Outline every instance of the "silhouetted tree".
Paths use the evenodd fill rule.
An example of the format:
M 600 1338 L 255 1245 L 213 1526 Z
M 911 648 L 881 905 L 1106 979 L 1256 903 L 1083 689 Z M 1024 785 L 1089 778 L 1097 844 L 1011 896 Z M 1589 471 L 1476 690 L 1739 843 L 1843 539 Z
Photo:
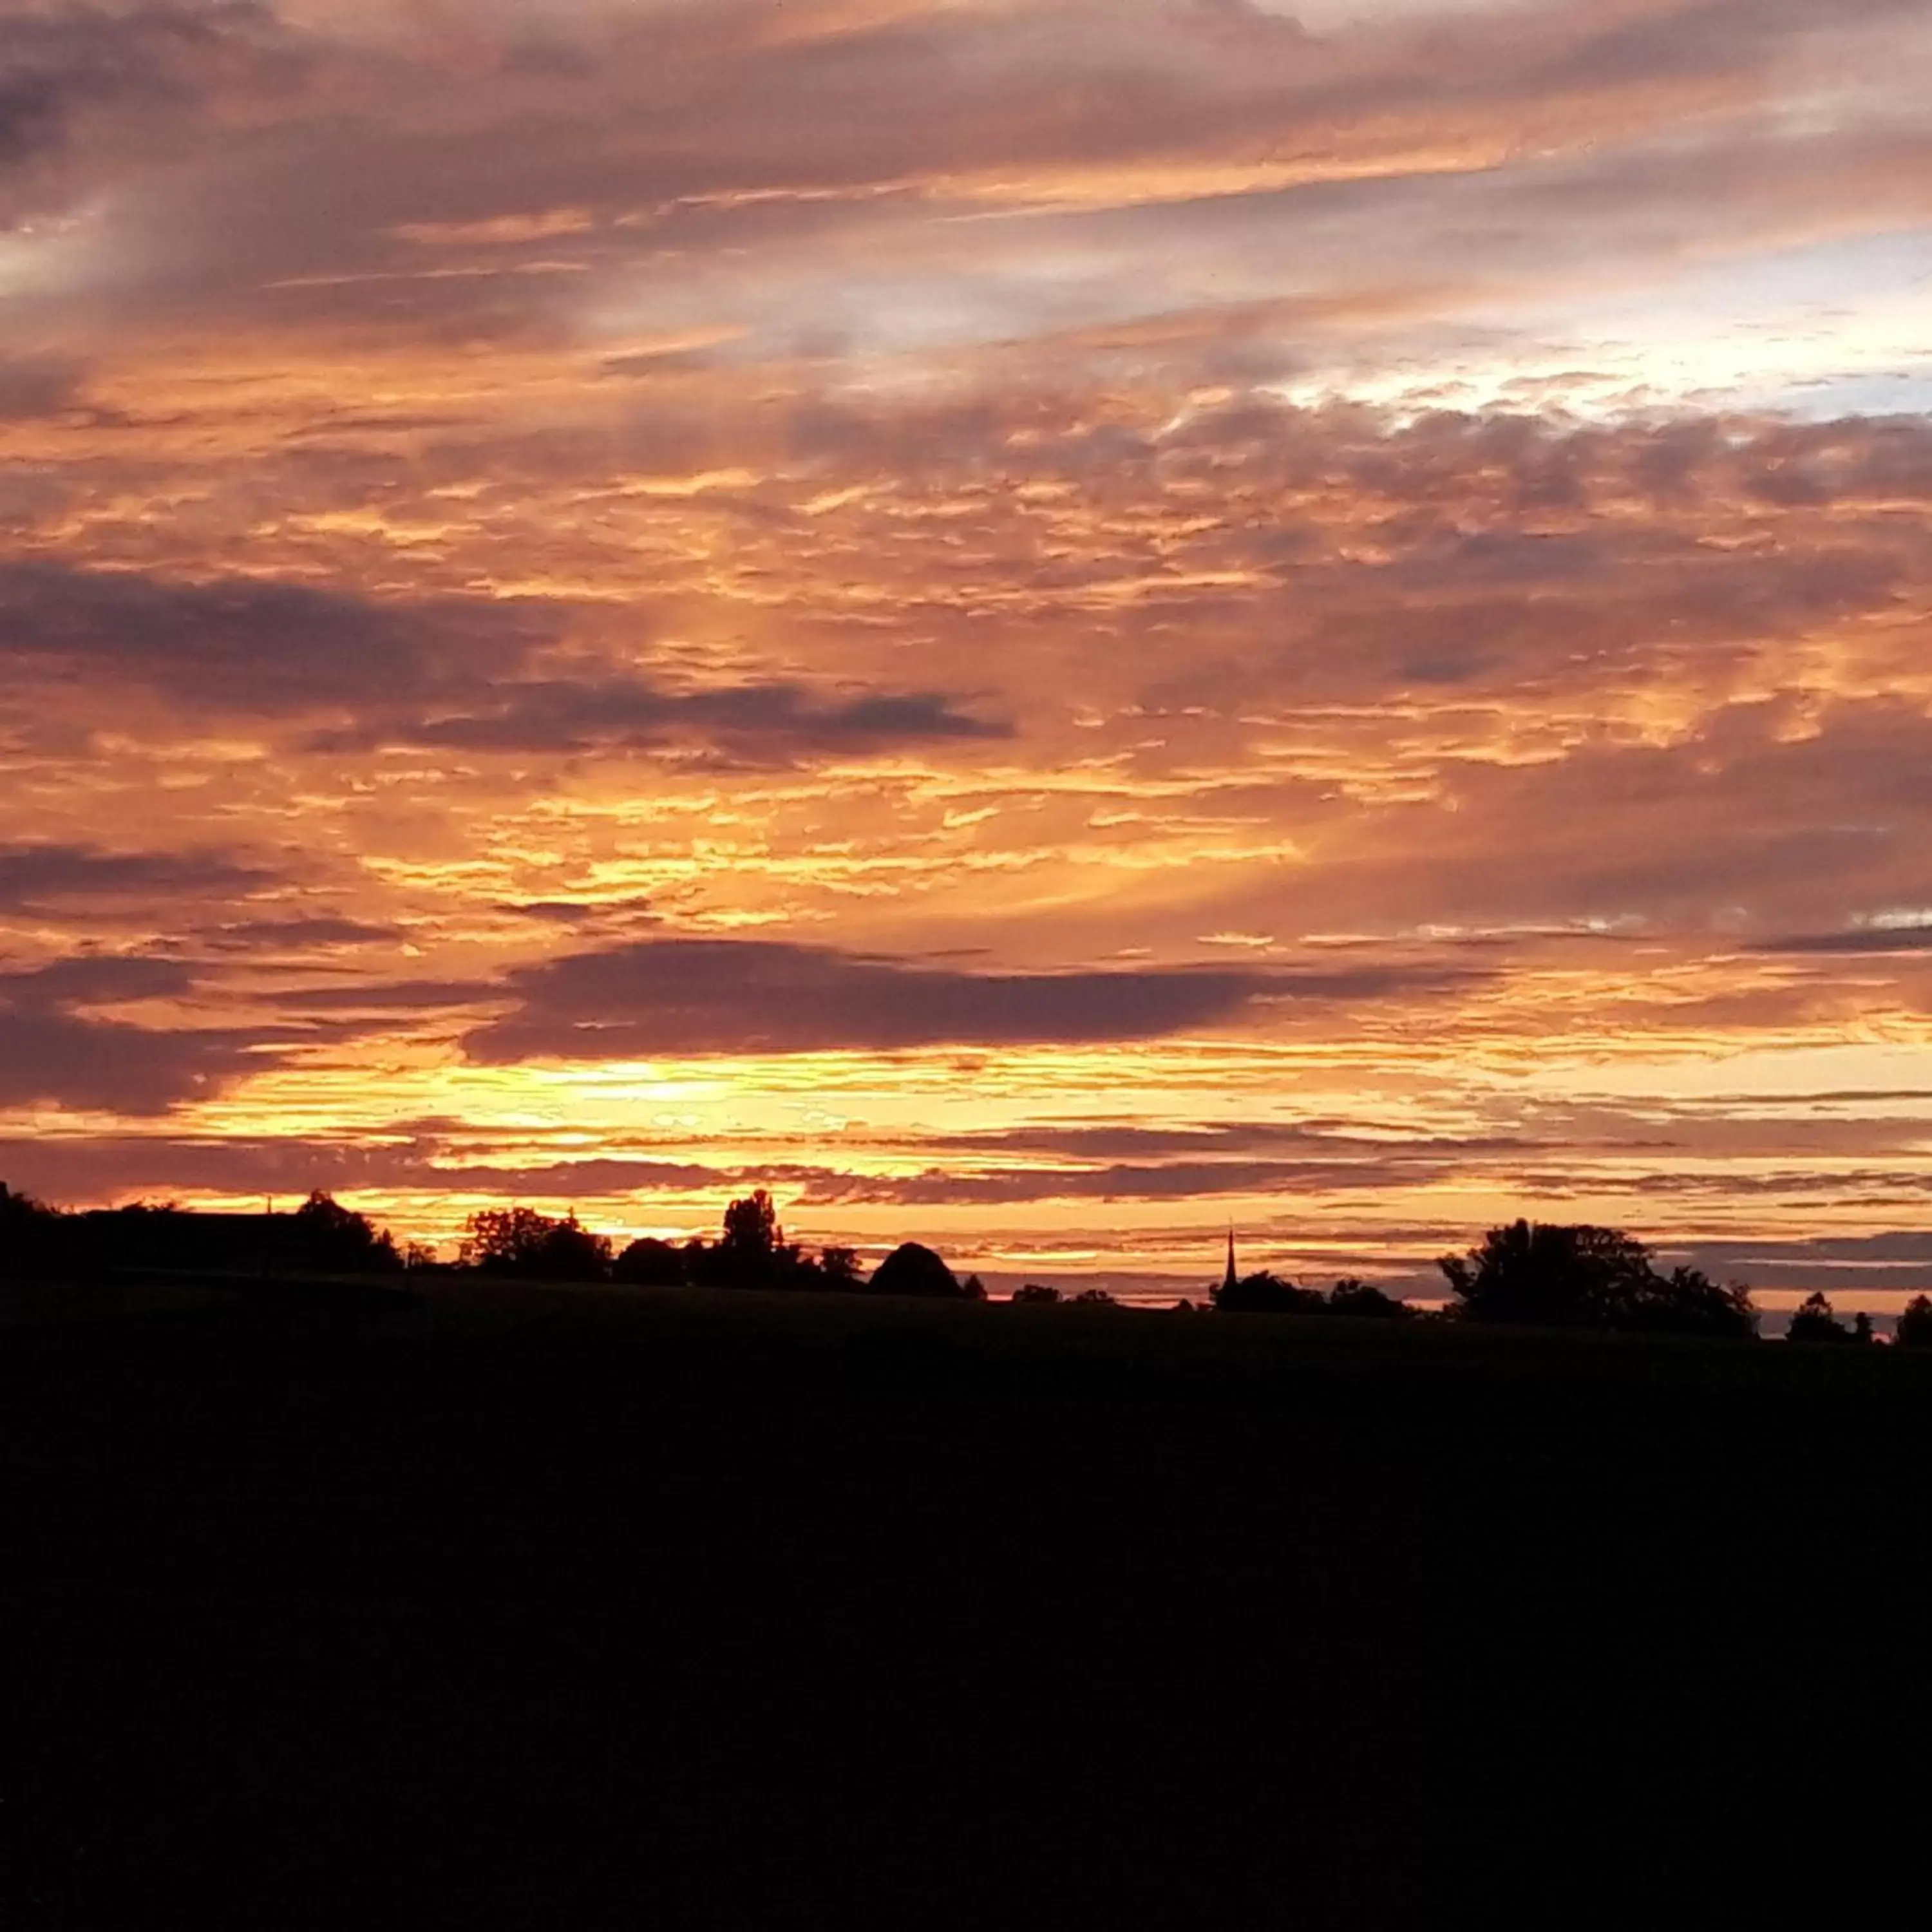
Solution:
M 554 1219 L 524 1206 L 482 1210 L 471 1216 L 460 1252 L 464 1264 L 484 1274 L 564 1282 L 606 1279 L 610 1266 L 610 1240 L 583 1228 L 574 1212 L 562 1220 Z
M 1391 1297 L 1375 1286 L 1352 1277 L 1338 1280 L 1327 1300 L 1329 1312 L 1352 1317 L 1385 1319 L 1411 1318 L 1413 1312 L 1404 1302 Z
M 1858 1311 L 1854 1315 L 1852 1335 L 1853 1342 L 1862 1344 L 1872 1344 L 1875 1340 L 1872 1318 L 1868 1312 Z
M 1062 1300 L 1061 1292 L 1055 1286 L 1035 1283 L 1027 1283 L 1014 1291 L 1010 1298 L 1012 1304 L 1024 1305 L 1042 1305 L 1059 1304 Z
M 1634 1329 L 1747 1337 L 1755 1333 L 1756 1316 L 1746 1288 L 1720 1287 L 1697 1270 L 1679 1267 L 1666 1276 L 1655 1271 L 1646 1246 L 1622 1231 L 1583 1225 L 1533 1224 L 1522 1220 L 1490 1232 L 1483 1245 L 1465 1256 L 1444 1257 L 1438 1264 L 1460 1303 L 1460 1314 L 1467 1320 L 1548 1326 Z
M 970 1274 L 961 1287 L 962 1298 L 969 1300 L 983 1302 L 988 1299 L 986 1289 L 982 1278 L 976 1273 Z
M 1246 1275 L 1231 1286 L 1223 1283 L 1210 1290 L 1210 1302 L 1217 1311 L 1242 1313 L 1298 1313 L 1318 1311 L 1324 1305 L 1319 1293 L 1302 1288 L 1266 1270 Z
M 344 1207 L 325 1192 L 316 1190 L 295 1212 L 296 1248 L 302 1264 L 332 1273 L 394 1273 L 404 1266 L 393 1238 L 387 1232 L 378 1230 L 366 1216 Z
M 822 1271 L 806 1261 L 798 1245 L 786 1243 L 771 1196 L 761 1188 L 748 1196 L 731 1202 L 724 1213 L 722 1235 L 694 1277 L 700 1285 L 745 1288 L 802 1288 L 822 1285 Z
M 1534 1224 L 1521 1219 L 1508 1226 L 1491 1230 L 1482 1246 L 1464 1257 L 1446 1257 L 1438 1264 L 1468 1319 L 1545 1325 L 1600 1326 L 1620 1303 L 1630 1298 L 1635 1282 L 1648 1270 L 1648 1255 L 1640 1243 L 1622 1232 L 1596 1227 Z
M 1838 1322 L 1830 1301 L 1822 1292 L 1813 1292 L 1791 1316 L 1786 1330 L 1786 1340 L 1802 1343 L 1847 1343 L 1853 1340 L 1852 1333 Z
M 682 1286 L 687 1280 L 685 1256 L 674 1246 L 660 1239 L 646 1237 L 632 1241 L 615 1258 L 611 1270 L 613 1280 L 628 1285 L 656 1287 Z
M 870 1293 L 932 1298 L 964 1298 L 964 1291 L 956 1276 L 937 1252 L 919 1243 L 903 1243 L 882 1262 L 868 1285 Z
M 1916 1295 L 1906 1306 L 1898 1318 L 1894 1334 L 1894 1345 L 1910 1348 L 1932 1348 L 1932 1298 L 1923 1294 Z
M 763 1265 L 782 1244 L 783 1237 L 773 1202 L 767 1191 L 760 1188 L 748 1197 L 734 1200 L 725 1210 L 720 1246 L 734 1258 L 754 1265 Z
M 1073 1305 L 1101 1306 L 1118 1306 L 1115 1296 L 1103 1288 L 1096 1286 L 1083 1290 L 1072 1298 Z

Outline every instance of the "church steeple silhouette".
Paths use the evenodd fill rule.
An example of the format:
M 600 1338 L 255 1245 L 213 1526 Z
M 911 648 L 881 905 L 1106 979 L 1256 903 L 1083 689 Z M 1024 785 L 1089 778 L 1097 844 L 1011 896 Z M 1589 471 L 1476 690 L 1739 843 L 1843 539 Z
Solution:
M 1224 1291 L 1233 1289 L 1238 1286 L 1238 1280 L 1236 1265 L 1234 1234 L 1231 1224 L 1228 1232 L 1226 1269 L 1222 1285 Z

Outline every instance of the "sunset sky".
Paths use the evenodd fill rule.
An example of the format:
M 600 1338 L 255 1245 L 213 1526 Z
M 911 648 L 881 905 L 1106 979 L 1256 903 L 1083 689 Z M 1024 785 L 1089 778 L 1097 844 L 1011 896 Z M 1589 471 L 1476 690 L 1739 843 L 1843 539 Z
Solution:
M 768 1184 L 806 1241 L 926 1240 L 991 1277 L 1198 1282 L 1234 1222 L 1254 1263 L 1411 1282 L 1504 1213 L 1615 1222 L 1760 1288 L 1899 1289 L 1932 1273 L 1932 4 L 1919 0 L 182 0 L 0 1 L 0 1178 L 75 1205 L 147 1197 L 238 1206 L 326 1186 L 408 1234 L 448 1242 L 473 1208 L 515 1198 L 622 1233 L 709 1232 L 731 1194 Z

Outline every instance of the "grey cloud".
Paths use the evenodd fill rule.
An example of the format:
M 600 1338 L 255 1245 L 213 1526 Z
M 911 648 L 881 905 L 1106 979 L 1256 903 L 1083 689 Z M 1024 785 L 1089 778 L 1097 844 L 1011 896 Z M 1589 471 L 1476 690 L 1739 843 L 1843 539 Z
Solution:
M 0 22 L 0 169 L 20 172 L 71 160 L 76 146 L 93 148 L 97 166 L 126 166 L 168 152 L 190 136 L 194 114 L 222 96 L 260 101 L 296 84 L 308 67 L 303 51 L 268 8 L 244 0 L 177 0 L 177 4 L 80 4 L 80 0 L 50 0 L 50 3 L 12 9 Z M 27 203 L 58 203 L 82 191 L 89 176 L 84 170 L 77 178 L 48 179 L 26 196 Z
M 190 969 L 176 962 L 138 956 L 80 956 L 25 971 L 0 972 L 0 998 L 20 1009 L 96 1006 L 179 995 L 190 991 L 195 982 Z
M 215 710 L 278 712 L 364 703 L 379 692 L 392 701 L 462 688 L 514 669 L 530 649 L 554 636 L 555 615 L 483 599 L 389 604 L 341 592 L 243 578 L 197 583 L 39 562 L 0 565 L 0 660 L 20 676 L 132 676 L 172 697 Z
M 347 1012 L 374 1014 L 446 1011 L 506 998 L 502 988 L 479 981 L 416 980 L 394 982 L 304 987 L 286 990 L 274 996 L 278 1005 L 292 1012 Z
M 1342 1161 L 1376 1158 L 1398 1160 L 1411 1154 L 1424 1159 L 1518 1152 L 1534 1144 L 1520 1138 L 1499 1136 L 1473 1138 L 1437 1135 L 1410 1139 L 1363 1131 L 1358 1126 L 1334 1120 L 1291 1123 L 1202 1123 L 1172 1127 L 1141 1126 L 1126 1124 L 1034 1125 L 988 1133 L 951 1136 L 928 1144 L 970 1158 L 1002 1154 L 1041 1154 L 1070 1160 L 1141 1164 L 1177 1158 L 1204 1166 L 1214 1161 L 1289 1150 Z
M 23 422 L 55 416 L 76 405 L 80 398 L 82 375 L 76 366 L 56 358 L 0 358 L 0 422 Z
M 1364 838 L 1362 857 L 1271 889 L 1266 914 L 1276 932 L 1386 929 L 1393 914 L 1405 927 L 1510 927 L 1517 951 L 1537 950 L 1549 927 L 1592 920 L 1627 921 L 1650 942 L 1692 943 L 1707 953 L 1748 952 L 1768 938 L 1846 926 L 1871 907 L 1932 904 L 1921 835 L 1932 808 L 1932 724 L 1912 704 L 1875 700 L 1826 704 L 1809 715 L 1804 734 L 1793 733 L 1787 704 L 1755 701 L 1717 706 L 1678 742 L 1656 746 L 1587 738 L 1546 760 L 1514 766 L 1447 755 L 1435 767 L 1439 802 L 1386 814 L 1383 835 Z M 1204 916 L 1235 927 L 1257 916 L 1256 908 L 1234 896 Z M 1773 1018 L 1768 1008 L 1736 1017 L 1752 1025 Z
M 875 694 L 842 699 L 820 699 L 795 684 L 772 683 L 683 692 L 661 690 L 636 679 L 609 681 L 528 681 L 498 686 L 472 709 L 414 718 L 378 718 L 346 730 L 316 734 L 311 748 L 334 752 L 388 745 L 467 752 L 550 754 L 648 749 L 692 738 L 740 752 L 834 753 L 898 743 L 1007 738 L 1011 725 L 970 716 L 940 693 Z
M 0 1141 L 0 1172 L 10 1183 L 58 1198 L 172 1188 L 261 1192 L 380 1190 L 578 1200 L 655 1192 L 715 1192 L 721 1198 L 761 1184 L 794 1192 L 800 1207 L 1016 1205 L 1056 1200 L 1155 1202 L 1372 1190 L 1414 1182 L 1442 1172 L 1450 1156 L 1406 1161 L 1368 1157 L 1346 1162 L 1202 1162 L 1160 1167 L 1124 1164 L 1082 1171 L 1017 1168 L 956 1174 L 935 1169 L 912 1177 L 880 1177 L 830 1167 L 620 1155 L 572 1160 L 490 1160 L 428 1134 L 400 1143 L 367 1146 L 299 1138 L 275 1142 L 136 1135 L 42 1142 Z
M 195 935 L 214 950 L 224 952 L 278 952 L 318 948 L 359 947 L 395 942 L 404 936 L 402 928 L 338 916 L 318 916 L 227 923 Z
M 57 905 L 222 896 L 246 898 L 278 882 L 275 874 L 238 859 L 218 854 L 112 852 L 93 847 L 68 844 L 0 845 L 0 910 L 20 911 Z
M 1219 1027 L 1289 1001 L 1343 1004 L 1439 988 L 1448 977 L 1438 968 L 1378 968 L 1296 972 L 1178 968 L 1037 974 L 960 971 L 784 942 L 665 939 L 570 956 L 511 974 L 508 987 L 519 1002 L 513 1011 L 467 1035 L 464 1045 L 472 1059 L 495 1064 L 539 1057 L 586 1058 L 796 1052 L 1130 1040 Z
M 547 924 L 576 928 L 604 924 L 632 926 L 656 923 L 658 917 L 649 897 L 634 897 L 614 901 L 550 900 L 506 902 L 496 908 L 500 912 Z
M 1824 1289 L 1841 1300 L 1846 1310 L 1857 1307 L 1859 1290 L 1891 1292 L 1932 1289 L 1932 1238 L 1918 1230 L 1889 1230 L 1862 1236 L 1793 1240 L 1733 1240 L 1690 1243 L 1667 1251 L 1666 1258 L 1674 1261 L 1682 1256 L 1718 1276 L 1743 1280 L 1760 1288 Z
M 0 1139 L 0 1175 L 10 1184 L 57 1202 L 94 1202 L 135 1194 L 205 1190 L 261 1196 L 304 1194 L 316 1187 L 349 1199 L 362 1190 L 499 1193 L 514 1196 L 581 1199 L 632 1192 L 724 1190 L 755 1184 L 736 1170 L 680 1160 L 635 1157 L 512 1164 L 470 1160 L 434 1137 L 416 1137 L 406 1142 L 370 1144 L 293 1136 L 266 1141 L 155 1133 Z
M 269 1064 L 256 1052 L 260 1040 L 248 1034 L 221 1030 L 161 1031 L 36 1008 L 20 1009 L 0 1004 L 0 1105 L 49 1104 L 137 1115 L 164 1112 L 184 1100 L 209 1097 L 244 1074 Z
M 810 1181 L 800 1198 L 808 1205 L 997 1206 L 1059 1200 L 1163 1201 L 1382 1190 L 1427 1179 L 1450 1164 L 1448 1157 L 1419 1156 L 1407 1162 L 1384 1160 L 1300 1162 L 1240 1161 L 1175 1163 L 1156 1166 L 1118 1164 L 1096 1169 L 1022 1168 L 960 1175 L 934 1170 L 910 1178 L 827 1174 Z
M 1932 926 L 1919 926 L 1906 927 L 1864 927 L 1834 932 L 1792 935 L 1763 942 L 1754 949 L 1757 952 L 1774 955 L 1856 956 L 1863 954 L 1920 954 L 1932 952 Z
M 939 692 L 819 693 L 782 681 L 695 690 L 664 690 L 638 676 L 543 679 L 523 674 L 530 657 L 557 639 L 566 617 L 556 609 L 480 598 L 387 602 L 335 591 L 239 578 L 199 583 L 32 562 L 0 566 L 0 660 L 22 676 L 94 680 L 104 673 L 139 679 L 172 699 L 208 712 L 275 716 L 337 712 L 354 721 L 310 733 L 308 748 L 328 754 L 392 745 L 460 752 L 538 754 L 640 749 L 696 740 L 744 756 L 834 754 L 882 745 L 1006 737 L 1010 724 L 973 716 Z
M 1610 8 L 1611 22 L 1600 29 L 1586 26 L 1575 44 L 1530 76 L 1532 86 L 1558 88 L 1644 84 L 1679 79 L 1708 79 L 1744 74 L 1778 56 L 1796 52 L 1826 32 L 1914 15 L 1918 0 L 1688 0 L 1690 3 L 1618 14 Z
M 184 1100 L 208 1096 L 263 1061 L 257 1052 L 265 1036 L 234 1030 L 161 1030 L 92 1016 L 86 1009 L 185 994 L 194 983 L 188 970 L 173 962 L 140 957 L 80 956 L 0 976 L 0 1105 L 49 1104 L 134 1114 L 161 1114 Z
M 378 50 L 316 27 L 298 44 L 244 8 L 193 10 L 256 65 L 257 94 L 284 95 L 285 124 L 238 136 L 206 116 L 204 166 L 166 207 L 173 249 L 119 249 L 153 298 L 238 306 L 300 327 L 320 316 L 440 339 L 565 338 L 585 292 L 634 294 L 639 261 L 661 244 L 705 267 L 725 306 L 734 299 L 734 248 L 784 258 L 801 287 L 782 320 L 758 320 L 770 341 L 824 340 L 879 325 L 884 306 L 812 274 L 808 236 L 826 224 L 920 237 L 912 251 L 931 264 L 932 201 L 949 176 L 994 170 L 1005 176 L 1300 154 L 1318 162 L 1364 154 L 1364 129 L 1426 149 L 1485 134 L 1546 140 L 1553 102 L 1586 125 L 1593 98 L 1640 126 L 1664 110 L 1646 100 L 1651 82 L 1687 72 L 1754 82 L 1770 50 L 1883 16 L 1883 8 L 1540 8 L 1316 38 L 1280 16 L 1243 7 L 1041 4 L 1011 9 L 937 8 L 861 22 L 794 8 L 794 32 L 774 36 L 764 6 L 622 9 L 563 22 L 475 21 L 460 84 L 452 85 L 440 39 L 396 35 Z M 1273 250 L 1256 257 L 1257 280 L 1349 282 L 1367 185 L 1314 197 L 1313 223 L 1286 220 L 1280 200 L 1253 211 Z M 1386 194 L 1414 212 L 1417 262 L 1436 279 L 1452 253 L 1529 268 L 1550 237 L 1528 244 L 1510 215 L 1514 182 L 1472 187 L 1472 206 L 1493 212 L 1451 224 L 1425 212 L 1442 194 L 1395 182 Z M 404 232 L 543 215 L 562 207 L 594 217 L 584 233 L 536 233 L 524 248 L 435 250 L 464 276 L 434 275 Z M 1029 300 L 1070 319 L 1142 313 L 1135 264 L 1148 244 L 1115 223 L 1114 264 L 1077 292 L 1066 274 Z M 534 259 L 583 272 L 562 277 L 498 272 Z M 68 90 L 113 86 L 81 56 Z M 294 83 L 312 68 L 333 80 L 304 92 Z M 896 268 L 880 250 L 882 292 Z

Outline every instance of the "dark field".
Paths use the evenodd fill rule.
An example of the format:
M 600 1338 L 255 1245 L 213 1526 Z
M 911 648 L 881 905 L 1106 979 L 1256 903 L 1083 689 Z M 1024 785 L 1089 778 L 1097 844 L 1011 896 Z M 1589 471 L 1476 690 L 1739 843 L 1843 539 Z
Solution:
M 1921 1776 L 1932 1364 L 1902 1354 L 1414 1330 L 1371 1322 L 452 1286 L 415 1294 L 283 1286 L 259 1289 L 12 1291 L 0 1343 L 4 1923 L 10 1928 L 225 1922 L 279 1926 L 1057 1923 L 1120 1916 L 1180 1924 L 1440 1924 L 1460 1904 L 1504 1923 L 1761 1923 L 1745 1903 L 1866 1844 L 1910 1864 Z M 1858 1834 L 1838 1835 L 1838 1808 L 1896 1761 Z

